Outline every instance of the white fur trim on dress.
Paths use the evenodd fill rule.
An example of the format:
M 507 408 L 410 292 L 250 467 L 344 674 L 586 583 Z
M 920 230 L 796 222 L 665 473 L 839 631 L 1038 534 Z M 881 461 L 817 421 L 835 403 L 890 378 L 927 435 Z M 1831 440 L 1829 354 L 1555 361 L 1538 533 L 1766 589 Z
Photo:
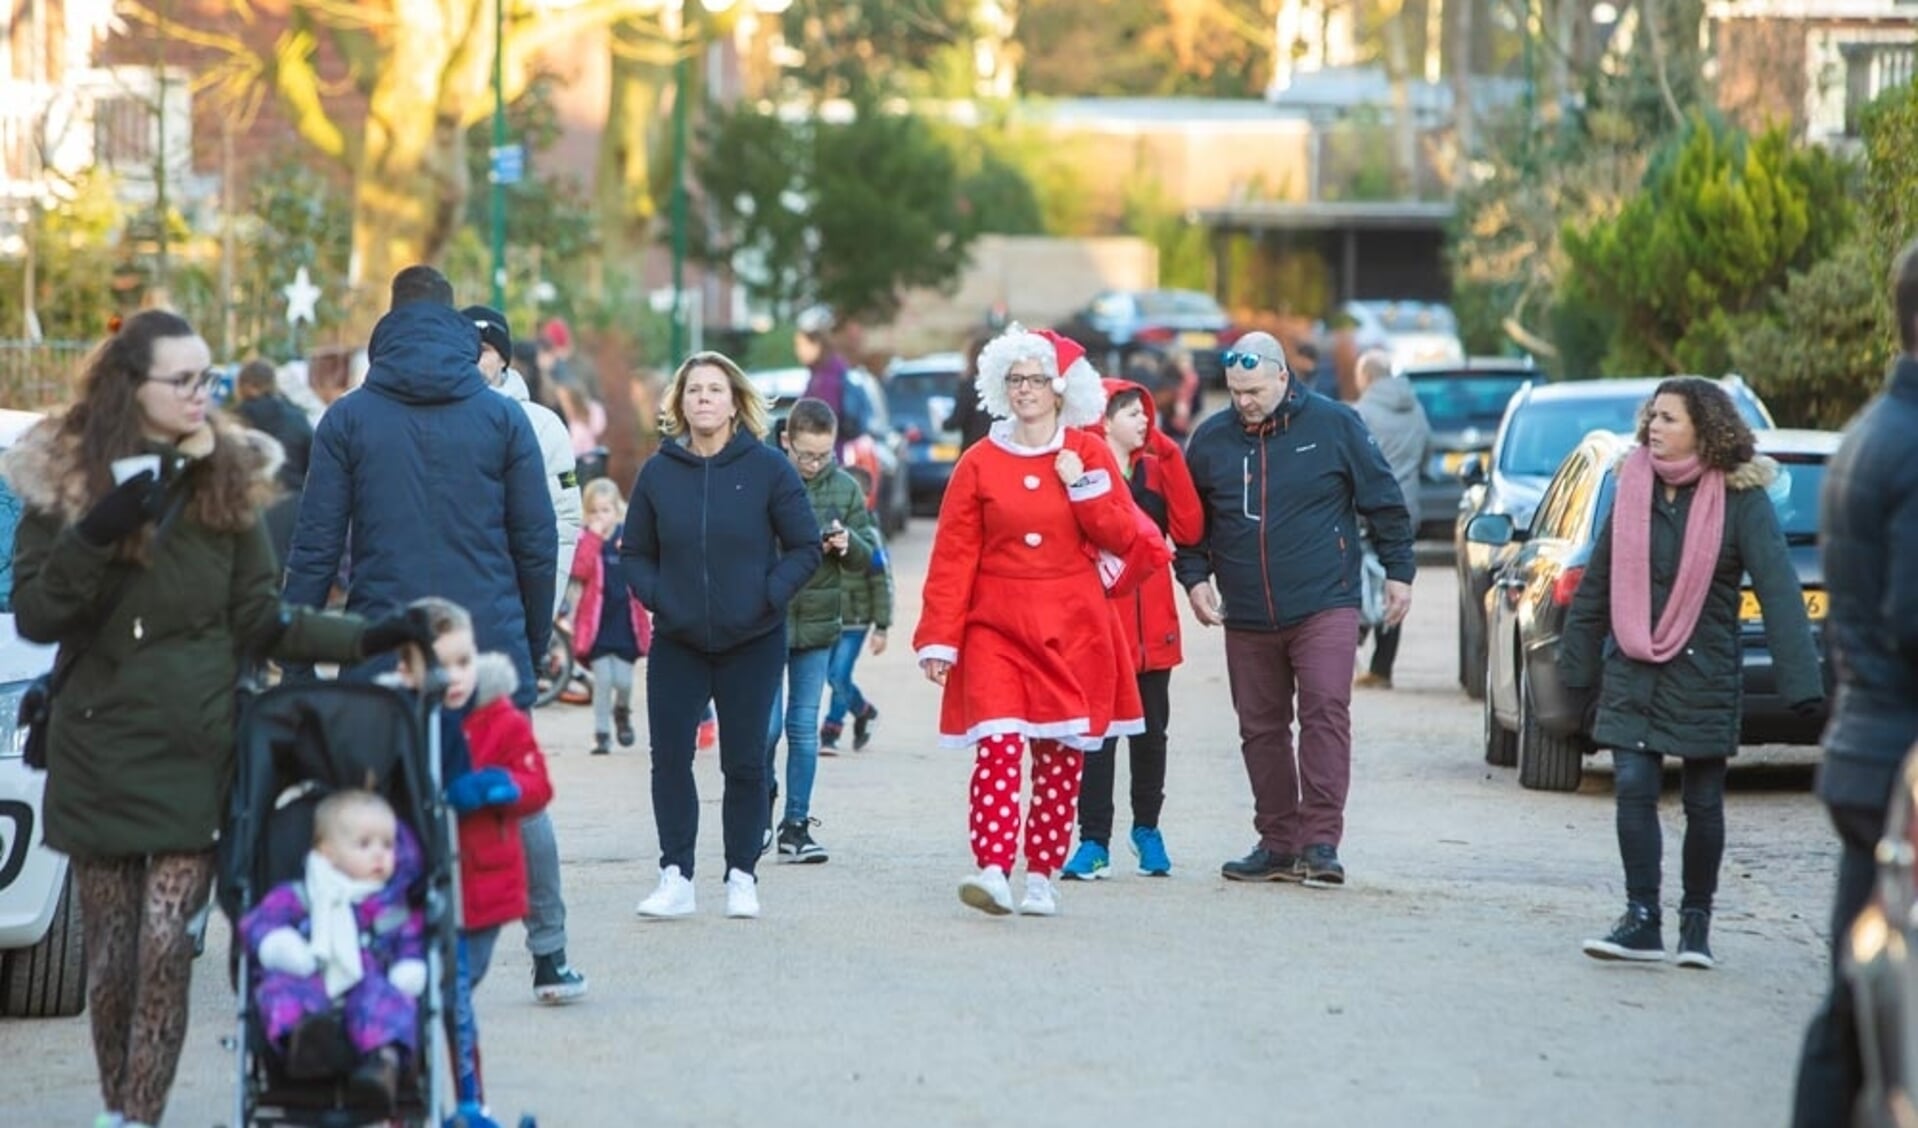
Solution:
M 1069 500 L 1074 503 L 1092 500 L 1104 496 L 1112 490 L 1111 475 L 1105 469 L 1094 469 L 1085 473 L 1076 481 L 1067 487 Z
M 918 649 L 916 656 L 918 662 L 923 663 L 930 660 L 938 660 L 956 664 L 958 653 L 955 647 L 940 645 L 928 645 Z
M 994 445 L 1012 454 L 1027 457 L 1054 454 L 1063 449 L 1065 428 L 1062 424 L 1044 446 L 1036 447 L 1028 446 L 1020 443 L 1013 437 L 1014 421 L 1007 419 L 998 419 L 989 426 L 988 438 Z
M 1083 752 L 1099 752 L 1107 739 L 1144 733 L 1146 727 L 1142 718 L 1114 720 L 1103 735 L 1091 735 L 1084 733 L 1090 724 L 1088 717 L 1038 724 L 1014 717 L 989 719 L 976 724 L 963 734 L 940 733 L 939 744 L 943 748 L 962 749 L 971 748 L 989 737 L 1011 734 L 1018 735 L 1028 740 L 1052 740 Z
M 1082 357 L 1061 374 L 1057 369 L 1058 359 L 1052 342 L 1025 329 L 1016 322 L 981 349 L 975 381 L 979 401 L 990 414 L 1003 420 L 1012 416 L 1004 379 L 1014 363 L 1024 360 L 1038 360 L 1044 373 L 1056 381 L 1063 375 L 1065 383 L 1060 421 L 1066 427 L 1085 426 L 1103 419 L 1106 397 L 1098 372 Z

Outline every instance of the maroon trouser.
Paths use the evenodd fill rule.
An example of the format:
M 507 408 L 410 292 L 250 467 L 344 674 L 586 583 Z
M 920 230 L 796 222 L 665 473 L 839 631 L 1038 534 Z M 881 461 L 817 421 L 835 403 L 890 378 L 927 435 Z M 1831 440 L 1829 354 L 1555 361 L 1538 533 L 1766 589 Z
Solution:
M 1344 808 L 1349 788 L 1351 749 L 1350 706 L 1354 655 L 1359 633 L 1358 610 L 1345 607 L 1318 613 L 1292 628 L 1270 632 L 1227 628 L 1225 635 L 1230 692 L 1239 723 L 1242 753 L 1255 801 L 1255 826 L 1264 850 L 1292 856 L 1308 845 L 1337 845 L 1342 840 Z M 1296 749 L 1291 728 L 1295 715 L 1300 729 Z

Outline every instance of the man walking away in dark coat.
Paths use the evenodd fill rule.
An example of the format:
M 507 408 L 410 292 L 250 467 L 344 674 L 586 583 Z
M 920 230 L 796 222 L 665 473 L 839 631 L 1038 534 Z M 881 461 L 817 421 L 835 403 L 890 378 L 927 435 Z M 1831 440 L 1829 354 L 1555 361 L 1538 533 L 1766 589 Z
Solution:
M 1430 439 L 1430 425 L 1410 380 L 1394 372 L 1391 355 L 1383 350 L 1371 350 L 1360 356 L 1355 367 L 1360 398 L 1355 406 L 1397 481 L 1406 507 L 1409 521 L 1415 536 L 1422 519 L 1419 494 L 1420 480 Z M 1369 669 L 1354 682 L 1358 688 L 1392 689 L 1392 672 L 1402 637 L 1402 626 L 1378 627 Z
M 1793 1121 L 1795 1128 L 1849 1128 L 1863 1079 L 1854 1003 L 1838 961 L 1852 923 L 1866 905 L 1876 881 L 1874 853 L 1902 761 L 1918 737 L 1918 462 L 1908 454 L 1913 435 L 1918 435 L 1918 243 L 1906 246 L 1893 270 L 1894 304 L 1903 348 L 1884 391 L 1855 418 L 1828 470 L 1821 501 L 1823 565 L 1830 599 L 1825 638 L 1838 679 L 1835 704 L 1824 738 L 1826 757 L 1816 784 L 1843 846 L 1831 924 L 1832 981 L 1827 998 L 1808 1029 L 1800 1064 Z
M 481 650 L 505 652 L 520 674 L 515 704 L 530 709 L 535 691 L 533 657 L 546 651 L 552 625 L 557 548 L 556 520 L 537 439 L 520 405 L 491 392 L 476 364 L 480 343 L 477 327 L 453 308 L 451 286 L 431 267 L 413 266 L 394 277 L 392 307 L 371 333 L 369 372 L 363 386 L 330 406 L 316 430 L 309 474 L 288 560 L 285 596 L 290 604 L 322 607 L 351 535 L 347 608 L 376 617 L 397 614 L 417 598 L 438 595 L 469 609 Z
M 258 358 L 243 365 L 236 379 L 237 413 L 246 425 L 275 439 L 284 451 L 276 479 L 284 494 L 264 514 L 267 526 L 279 563 L 286 560 L 308 469 L 313 430 L 305 413 L 279 391 L 275 369 L 270 362 Z

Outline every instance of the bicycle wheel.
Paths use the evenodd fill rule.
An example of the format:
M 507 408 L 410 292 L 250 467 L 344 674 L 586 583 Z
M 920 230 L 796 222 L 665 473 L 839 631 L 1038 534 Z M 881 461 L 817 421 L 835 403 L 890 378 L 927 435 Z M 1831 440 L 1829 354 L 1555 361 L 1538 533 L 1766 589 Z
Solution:
M 571 633 L 555 625 L 548 648 L 537 674 L 537 688 L 535 707 L 542 707 L 556 700 L 573 679 L 574 671 L 573 643 Z

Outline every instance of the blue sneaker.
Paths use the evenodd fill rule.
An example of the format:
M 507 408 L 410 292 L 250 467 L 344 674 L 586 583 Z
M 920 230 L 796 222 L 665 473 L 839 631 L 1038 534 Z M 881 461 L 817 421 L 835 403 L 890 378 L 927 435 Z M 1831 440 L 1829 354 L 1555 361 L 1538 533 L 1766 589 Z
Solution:
M 1169 876 L 1171 865 L 1160 830 L 1153 827 L 1134 827 L 1130 835 L 1131 846 L 1138 859 L 1138 873 L 1147 876 Z
M 1063 868 L 1060 875 L 1063 880 L 1090 881 L 1109 877 L 1110 861 L 1107 848 L 1095 842 L 1082 840 L 1072 857 Z

